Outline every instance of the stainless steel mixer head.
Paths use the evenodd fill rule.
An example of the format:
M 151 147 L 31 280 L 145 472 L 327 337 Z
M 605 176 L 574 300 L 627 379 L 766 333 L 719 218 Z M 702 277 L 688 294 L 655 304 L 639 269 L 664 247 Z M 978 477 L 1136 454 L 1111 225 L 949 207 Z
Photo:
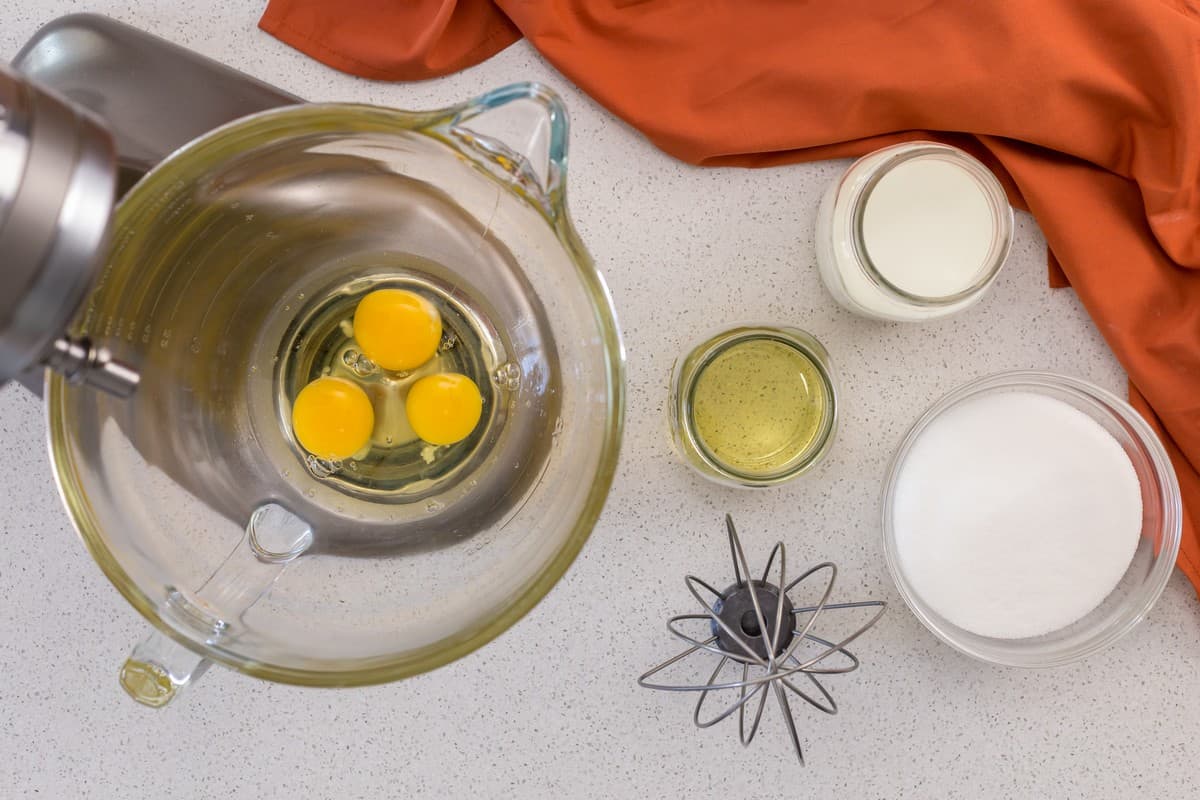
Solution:
M 61 336 L 92 283 L 105 240 L 116 187 L 115 157 L 111 137 L 100 122 L 89 113 L 0 66 L 0 384 L 42 364 L 118 395 L 127 395 L 137 386 L 136 372 L 112 360 L 107 351 L 84 340 L 68 340 Z
M 878 622 L 887 605 L 881 601 L 829 603 L 838 568 L 828 561 L 809 567 L 789 583 L 786 576 L 786 553 L 782 541 L 775 544 L 760 579 L 752 579 L 732 518 L 725 516 L 736 582 L 722 592 L 694 576 L 686 576 L 685 584 L 707 613 L 678 615 L 668 620 L 668 630 L 690 647 L 641 675 L 637 682 L 645 688 L 681 692 L 700 692 L 693 716 L 696 727 L 707 728 L 738 712 L 741 744 L 749 745 L 758 730 L 769 692 L 775 695 L 798 759 L 803 764 L 803 753 L 788 697 L 789 692 L 826 714 L 837 714 L 836 702 L 817 676 L 843 674 L 856 670 L 861 662 L 845 647 Z M 701 683 L 659 684 L 648 679 L 697 653 L 713 653 L 721 659 L 707 680 Z M 811 632 L 823 611 L 871 608 L 878 610 L 865 622 L 835 644 Z M 817 603 L 795 606 L 787 595 L 813 576 L 823 571 L 829 576 Z M 709 720 L 701 719 L 702 707 L 711 692 L 735 690 L 738 698 Z M 704 638 L 694 637 L 679 628 L 683 622 L 708 621 L 710 635 Z M 806 677 L 820 694 L 819 699 L 805 692 L 790 679 L 796 676 Z M 740 678 L 719 680 L 729 664 L 741 665 Z M 746 726 L 746 706 L 757 695 L 758 701 L 751 724 Z M 815 645 L 817 652 L 798 655 L 800 646 Z M 767 581 L 778 560 L 777 583 Z M 825 661 L 837 655 L 844 663 L 828 666 Z

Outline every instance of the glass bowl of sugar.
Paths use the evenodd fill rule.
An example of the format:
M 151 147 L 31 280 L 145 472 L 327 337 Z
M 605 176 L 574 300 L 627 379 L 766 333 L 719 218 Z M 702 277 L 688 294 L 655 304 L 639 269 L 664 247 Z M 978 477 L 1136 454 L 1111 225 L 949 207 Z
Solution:
M 1169 580 L 1180 545 L 1182 514 L 1180 494 L 1174 470 L 1161 442 L 1146 421 L 1126 401 L 1085 381 L 1048 372 L 1014 371 L 979 378 L 949 393 L 925 412 L 905 435 L 891 463 L 884 486 L 882 510 L 886 558 L 898 590 L 916 617 L 940 639 L 967 655 L 996 664 L 1036 668 L 1068 664 L 1112 644 L 1145 617 Z

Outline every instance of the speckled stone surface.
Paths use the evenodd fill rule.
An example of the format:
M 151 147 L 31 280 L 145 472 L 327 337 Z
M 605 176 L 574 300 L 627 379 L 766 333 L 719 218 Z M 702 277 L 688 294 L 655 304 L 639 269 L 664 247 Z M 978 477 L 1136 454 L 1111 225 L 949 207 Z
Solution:
M 827 163 L 754 172 L 695 169 L 670 160 L 574 88 L 523 43 L 456 77 L 410 85 L 372 83 L 337 74 L 256 30 L 261 1 L 36 2 L 0 0 L 0 53 L 10 58 L 39 25 L 69 11 L 96 10 L 169 38 L 309 99 L 357 100 L 411 108 L 438 107 L 514 80 L 542 79 L 563 93 L 572 114 L 571 202 L 580 232 L 612 287 L 628 348 L 629 415 L 619 474 L 603 517 L 577 563 L 541 605 L 499 640 L 446 668 L 397 684 L 357 690 L 317 690 L 266 684 L 217 667 L 173 706 L 157 713 L 133 704 L 117 686 L 116 670 L 145 624 L 105 580 L 73 533 L 55 493 L 43 442 L 42 409 L 29 394 L 12 387 L 0 391 L 0 583 L 0 797 L 356 798 L 421 797 L 608 798 L 612 797 L 1105 798 L 1196 796 L 1195 758 L 1200 737 L 1200 603 L 1177 572 L 1150 618 L 1116 646 L 1080 664 L 1048 672 L 1026 672 L 977 664 L 940 644 L 906 611 L 886 572 L 877 522 L 878 491 L 887 460 L 906 426 L 937 396 L 971 377 L 1001 369 L 1035 367 L 1075 374 L 1121 392 L 1124 377 L 1072 292 L 1046 289 L 1043 240 L 1031 218 L 1020 215 L 1010 264 L 983 303 L 958 319 L 916 327 L 857 320 L 834 306 L 817 277 L 812 240 L 817 197 L 843 165 Z M 839 597 L 886 598 L 893 608 L 858 647 L 862 670 L 829 682 L 842 710 L 836 718 L 797 709 L 809 767 L 795 766 L 779 717 L 769 709 L 757 742 L 743 751 L 729 723 L 697 732 L 687 697 L 638 689 L 639 672 L 678 650 L 662 626 L 667 615 L 694 610 L 682 580 L 686 571 L 720 581 L 727 568 L 720 515 L 734 513 L 752 561 L 782 536 L 795 563 L 828 557 L 842 566 Z M 714 487 L 690 473 L 672 453 L 664 412 L 669 369 L 680 348 L 716 325 L 746 320 L 783 322 L 810 330 L 827 345 L 840 375 L 844 415 L 838 442 L 821 469 L 780 489 L 751 493 Z

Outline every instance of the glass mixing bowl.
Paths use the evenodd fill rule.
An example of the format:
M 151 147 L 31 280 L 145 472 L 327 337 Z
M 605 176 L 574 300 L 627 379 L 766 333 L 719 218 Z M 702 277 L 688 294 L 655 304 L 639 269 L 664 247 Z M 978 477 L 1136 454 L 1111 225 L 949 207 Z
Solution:
M 359 105 L 306 105 L 265 112 L 220 128 L 175 152 L 131 190 L 115 213 L 110 256 L 73 330 L 140 370 L 141 384 L 131 400 L 115 399 L 50 375 L 47 392 L 51 454 L 63 499 L 87 547 L 122 594 L 160 630 L 137 648 L 121 674 L 124 687 L 142 703 L 162 705 L 213 660 L 269 680 L 331 687 L 385 682 L 435 668 L 488 642 L 526 613 L 563 574 L 590 533 L 612 482 L 623 415 L 623 353 L 609 293 L 574 231 L 565 204 L 567 115 L 558 98 L 540 85 L 521 83 L 440 112 L 413 113 Z M 443 356 L 478 376 L 484 398 L 483 421 L 471 437 L 424 464 L 419 459 L 398 472 L 376 463 L 314 464 L 294 440 L 288 422 L 295 389 L 325 371 L 341 374 L 361 366 L 346 349 L 346 326 L 357 297 L 374 288 L 398 285 L 430 296 L 444 308 Z M 501 143 L 518 137 L 528 157 Z
M 918 619 L 943 641 L 967 655 L 996 664 L 1024 667 L 1050 667 L 1074 662 L 1113 643 L 1143 619 L 1160 596 L 1172 572 L 1180 546 L 1182 517 L 1181 499 L 1175 473 L 1161 442 L 1143 418 L 1127 403 L 1107 391 L 1076 378 L 1040 371 L 1010 371 L 980 378 L 950 392 L 925 412 L 905 435 L 891 463 L 883 489 L 882 525 L 887 563 L 900 594 Z M 1141 537 L 1130 565 L 1116 587 L 1101 604 L 1075 623 L 1042 636 L 1014 639 L 984 637 L 955 625 L 931 609 L 914 589 L 900 565 L 892 516 L 897 478 L 906 457 L 924 429 L 940 415 L 961 402 L 979 395 L 1013 391 L 1038 393 L 1065 402 L 1094 419 L 1120 443 L 1133 465 L 1142 489 L 1143 515 Z

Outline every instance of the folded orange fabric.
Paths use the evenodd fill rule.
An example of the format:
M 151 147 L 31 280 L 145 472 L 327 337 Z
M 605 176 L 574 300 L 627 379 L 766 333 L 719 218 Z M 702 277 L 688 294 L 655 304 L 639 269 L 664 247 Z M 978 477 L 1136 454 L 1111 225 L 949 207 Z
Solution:
M 266 31 L 336 68 L 373 78 L 417 79 L 452 71 L 486 58 L 523 34 L 557 69 L 666 152 L 693 164 L 755 167 L 859 154 L 904 138 L 933 137 L 969 149 L 997 171 L 1015 203 L 1033 212 L 1061 269 L 1130 376 L 1132 400 L 1167 441 L 1185 496 L 1185 530 L 1179 565 L 1200 590 L 1200 545 L 1193 519 L 1200 510 L 1200 175 L 1200 17 L 1187 0 L 1007 0 L 1002 3 L 942 2 L 935 0 L 842 0 L 836 3 L 801 3 L 788 0 L 677 2 L 642 0 L 431 0 L 347 4 L 321 0 L 272 0 L 260 24 Z
M 347 2 L 318 2 L 270 3 L 260 21 L 260 27 L 296 48 L 337 69 L 364 77 L 383 80 L 417 80 L 452 73 L 483 61 L 522 37 L 519 31 L 491 0 L 360 0 Z

